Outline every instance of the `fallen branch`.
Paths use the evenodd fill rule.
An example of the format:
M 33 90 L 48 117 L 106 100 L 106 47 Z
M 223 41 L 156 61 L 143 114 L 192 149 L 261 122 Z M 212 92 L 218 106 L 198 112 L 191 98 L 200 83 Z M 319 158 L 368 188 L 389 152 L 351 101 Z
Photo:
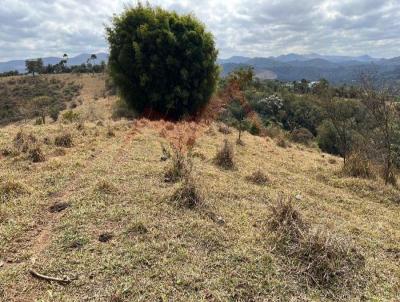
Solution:
M 39 273 L 34 270 L 30 269 L 32 270 L 29 270 L 30 274 L 35 277 L 39 279 L 50 281 L 54 281 L 59 283 L 66 284 L 70 283 L 72 281 L 68 277 L 62 278 L 53 277 L 44 275 Z

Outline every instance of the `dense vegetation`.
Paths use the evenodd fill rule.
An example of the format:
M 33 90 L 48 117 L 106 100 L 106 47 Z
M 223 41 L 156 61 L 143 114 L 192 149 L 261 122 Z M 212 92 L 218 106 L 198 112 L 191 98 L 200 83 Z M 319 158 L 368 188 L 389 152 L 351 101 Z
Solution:
M 140 5 L 136 7 L 127 9 L 121 16 L 116 16 L 113 20 L 112 26 L 107 29 L 107 36 L 110 46 L 109 68 L 113 79 L 125 101 L 137 111 L 141 113 L 146 111 L 175 119 L 194 114 L 206 105 L 215 87 L 218 75 L 218 68 L 216 64 L 217 54 L 212 36 L 198 20 L 191 15 L 179 15 L 174 12 L 169 12 L 162 9 Z
M 278 81 L 255 79 L 251 69 L 238 69 L 221 81 L 221 94 L 226 98 L 228 90 L 228 106 L 219 118 L 224 122 L 241 130 L 247 130 L 255 135 L 263 131 L 274 136 L 286 132 L 285 136 L 296 142 L 309 143 L 314 140 L 322 151 L 342 156 L 345 162 L 348 157 L 356 153 L 382 167 L 385 181 L 390 182 L 395 168 L 399 168 L 400 133 L 398 125 L 399 119 L 399 105 L 395 92 L 374 87 L 375 82 L 371 74 L 362 79 L 363 85 L 356 87 L 348 86 L 332 87 L 326 80 L 322 80 L 312 85 L 306 81 L 297 82 L 289 86 Z M 231 90 L 234 82 L 238 76 L 244 72 L 251 73 L 245 87 L 237 87 L 238 92 L 232 96 Z M 251 112 L 257 113 L 262 122 L 260 126 L 255 124 Z

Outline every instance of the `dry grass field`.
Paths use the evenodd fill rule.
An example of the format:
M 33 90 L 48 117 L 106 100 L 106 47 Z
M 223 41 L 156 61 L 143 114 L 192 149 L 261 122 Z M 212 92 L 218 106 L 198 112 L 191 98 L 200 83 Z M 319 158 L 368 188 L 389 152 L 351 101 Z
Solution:
M 341 159 L 322 153 L 316 149 L 294 144 L 286 148 L 279 147 L 274 139 L 252 136 L 247 133 L 243 136 L 244 146 L 234 144 L 238 133 L 221 134 L 215 122 L 196 124 L 141 120 L 110 120 L 111 108 L 117 97 L 105 97 L 103 76 L 84 75 L 79 77 L 69 75 L 62 78 L 82 85 L 81 95 L 76 100 L 80 105 L 73 110 L 79 114 L 79 121 L 68 123 L 62 121 L 34 126 L 32 121 L 20 122 L 0 128 L 0 150 L 6 150 L 0 157 L 0 301 L 400 301 L 400 191 L 377 180 L 365 180 L 341 176 Z M 162 147 L 186 142 L 187 138 L 192 138 L 192 178 L 203 202 L 193 209 L 180 206 L 171 198 L 183 182 L 169 183 L 164 180 L 165 171 L 171 164 L 171 159 L 162 160 Z M 228 170 L 218 167 L 213 158 L 225 139 L 233 143 L 235 168 Z M 271 228 L 271 222 L 279 213 L 279 199 L 292 199 L 293 212 L 283 227 Z M 17 134 L 41 150 L 38 162 L 33 162 L 34 154 L 21 148 L 21 140 L 14 141 Z M 255 184 L 249 176 L 258 171 L 266 175 L 265 183 Z M 68 282 L 47 281 L 33 276 L 31 270 L 47 276 L 56 277 Z M 296 226 L 296 234 L 285 231 L 289 224 Z M 72 141 L 62 144 L 69 133 Z M 307 227 L 303 228 L 298 215 Z M 289 236 L 286 242 L 281 236 Z M 334 276 L 330 274 L 338 266 Z

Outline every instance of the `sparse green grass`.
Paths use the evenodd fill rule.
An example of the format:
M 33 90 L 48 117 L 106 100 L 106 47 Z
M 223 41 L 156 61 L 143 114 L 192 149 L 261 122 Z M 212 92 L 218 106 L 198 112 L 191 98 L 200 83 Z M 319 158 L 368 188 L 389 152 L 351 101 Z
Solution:
M 66 103 L 71 101 L 79 95 L 81 87 L 73 82 L 68 82 L 54 77 L 42 76 L 33 77 L 27 76 L 25 77 L 16 77 L 9 79 L 6 78 L 0 79 L 0 124 L 2 125 L 32 117 L 37 116 L 36 108 L 32 108 L 30 102 L 35 98 L 45 96 L 50 98 L 52 111 L 58 112 L 66 108 Z
M 56 146 L 43 144 L 41 147 L 46 157 L 46 162 L 33 164 L 24 157 L 0 157 L 0 181 L 11 180 L 22 184 L 25 192 L 0 203 L 0 261 L 5 263 L 0 268 L 0 300 L 13 301 L 120 301 L 292 301 L 300 300 L 321 301 L 359 301 L 362 295 L 366 301 L 395 301 L 399 298 L 400 272 L 396 251 L 400 241 L 400 205 L 396 198 L 400 193 L 396 188 L 384 186 L 381 180 L 360 179 L 341 176 L 341 162 L 311 149 L 302 149 L 295 145 L 286 149 L 278 147 L 274 141 L 245 134 L 246 146 L 235 148 L 235 170 L 223 171 L 212 161 L 225 136 L 234 139 L 234 135 L 225 135 L 214 129 L 199 137 L 192 153 L 204 154 L 205 160 L 193 156 L 193 170 L 200 182 L 207 209 L 193 210 L 177 206 L 169 201 L 182 183 L 172 184 L 165 183 L 162 176 L 170 162 L 161 161 L 160 143 L 169 144 L 151 122 L 139 129 L 132 129 L 130 122 L 122 120 L 118 122 L 110 121 L 115 137 L 108 137 L 106 127 L 98 127 L 95 122 L 85 122 L 85 136 L 73 124 L 59 125 L 24 126 L 25 133 L 32 133 L 40 142 L 46 137 L 53 137 L 69 131 L 74 139 L 74 145 L 62 156 L 55 156 Z M 267 227 L 273 203 L 281 193 L 291 196 L 301 195 L 295 204 L 310 224 L 326 230 L 340 238 L 350 238 L 353 244 L 362 251 L 365 258 L 364 284 L 346 298 L 328 295 L 325 289 L 304 284 L 304 279 L 290 274 L 292 267 L 276 249 L 276 237 Z M 68 276 L 73 279 L 71 284 L 63 286 L 34 279 L 27 273 L 30 268 L 50 276 Z M 10 146 L 20 126 L 9 125 L 0 130 L 0 150 Z M 245 178 L 256 170 L 265 171 L 272 180 L 267 186 L 252 186 Z M 60 213 L 52 213 L 47 209 L 56 202 L 68 202 L 70 206 Z M 105 242 L 98 241 L 102 234 L 112 234 L 112 239 Z M 224 223 L 217 223 L 213 217 L 221 217 Z

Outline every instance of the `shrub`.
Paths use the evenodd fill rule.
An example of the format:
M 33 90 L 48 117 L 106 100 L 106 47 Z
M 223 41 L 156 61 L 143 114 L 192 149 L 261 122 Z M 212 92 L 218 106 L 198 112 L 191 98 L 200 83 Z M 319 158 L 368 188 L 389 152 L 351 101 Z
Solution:
M 375 178 L 375 174 L 373 170 L 373 167 L 370 161 L 365 155 L 360 152 L 354 152 L 350 154 L 343 167 L 343 171 L 345 175 L 353 177 L 370 179 L 371 178 Z
M 255 123 L 252 123 L 250 127 L 249 132 L 253 135 L 260 135 L 261 131 L 261 129 L 259 125 Z
M 246 177 L 246 178 L 248 181 L 258 185 L 264 185 L 268 183 L 269 181 L 269 180 L 268 176 L 264 174 L 261 170 L 257 170 L 257 171 Z
M 60 111 L 60 110 L 61 109 L 56 106 L 52 106 L 49 110 L 49 114 L 51 118 L 52 118 L 54 122 L 58 120 Z
M 233 146 L 229 141 L 225 139 L 223 147 L 218 151 L 214 159 L 215 163 L 220 167 L 221 167 L 225 169 L 233 169 L 235 168 L 234 157 L 234 151 Z
M 107 27 L 107 37 L 110 47 L 109 69 L 113 81 L 122 97 L 135 111 L 142 113 L 146 111 L 166 115 L 171 118 L 178 118 L 196 113 L 206 105 L 215 88 L 218 75 L 218 68 L 216 63 L 217 53 L 212 35 L 205 30 L 204 25 L 191 15 L 179 15 L 174 12 L 169 12 L 161 8 L 140 5 L 126 9 L 122 15 L 114 17 L 111 27 Z
M 40 147 L 41 146 L 36 145 L 32 147 L 31 147 L 28 152 L 28 159 L 32 161 L 34 163 L 44 162 L 45 160 L 46 159 L 44 154 Z
M 310 143 L 314 138 L 314 136 L 308 129 L 304 128 L 299 128 L 294 130 L 293 130 L 290 135 L 290 138 L 293 142 L 302 144 L 307 145 L 311 144 Z
M 317 136 L 317 142 L 320 149 L 325 152 L 336 155 L 340 155 L 340 140 L 336 130 L 335 129 L 331 121 L 326 120 L 318 127 L 317 131 L 318 135 Z
M 276 125 L 272 125 L 265 129 L 265 133 L 268 137 L 273 138 L 279 137 L 279 136 L 283 135 L 283 131 L 282 128 Z
M 172 202 L 181 207 L 192 209 L 197 207 L 203 204 L 203 198 L 192 177 L 186 176 L 181 186 L 174 193 L 171 198 L 171 202 Z
M 54 144 L 59 147 L 69 148 L 73 146 L 72 135 L 69 133 L 66 133 L 59 135 L 55 137 L 55 141 Z

